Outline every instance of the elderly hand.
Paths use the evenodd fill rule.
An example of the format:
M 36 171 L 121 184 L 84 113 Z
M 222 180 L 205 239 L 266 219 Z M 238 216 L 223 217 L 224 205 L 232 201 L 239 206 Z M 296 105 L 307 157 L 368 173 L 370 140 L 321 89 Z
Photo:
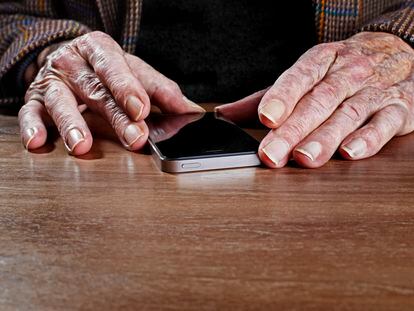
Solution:
M 161 111 L 168 113 L 180 113 L 203 112 L 204 110 L 184 97 L 178 85 L 161 74 L 137 57 L 125 53 L 117 43 L 108 35 L 100 32 L 93 32 L 68 42 L 61 44 L 48 55 L 44 64 L 40 64 L 41 68 L 34 81 L 30 86 L 25 97 L 25 104 L 19 112 L 19 118 L 22 140 L 27 149 L 34 149 L 44 145 L 47 135 L 45 124 L 50 120 L 56 125 L 68 151 L 74 155 L 80 155 L 88 152 L 92 144 L 92 135 L 81 113 L 87 108 L 100 115 L 112 126 L 123 145 L 130 150 L 138 150 L 145 144 L 148 136 L 148 128 L 144 120 L 149 115 L 151 103 L 159 107 Z
M 284 167 L 291 157 L 302 166 L 312 168 L 323 166 L 332 157 L 336 150 L 346 159 L 353 160 L 363 159 L 374 155 L 394 136 L 408 134 L 414 130 L 414 49 L 399 38 L 391 34 L 364 32 L 356 35 L 344 41 L 318 45 L 308 51 L 268 89 L 231 104 L 224 105 L 217 108 L 217 112 L 234 121 L 245 121 L 250 116 L 258 111 L 261 123 L 272 129 L 260 144 L 259 155 L 265 165 L 274 168 Z

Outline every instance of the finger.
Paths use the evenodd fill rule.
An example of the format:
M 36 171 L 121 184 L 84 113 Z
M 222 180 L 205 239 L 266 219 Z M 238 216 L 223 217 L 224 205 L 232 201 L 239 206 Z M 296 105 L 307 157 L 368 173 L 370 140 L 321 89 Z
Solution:
M 62 53 L 61 57 L 54 57 L 54 69 L 63 70 L 65 74 L 64 78 L 71 87 L 74 93 L 78 96 L 82 103 L 86 104 L 90 109 L 102 115 L 107 122 L 112 126 L 121 142 L 127 150 L 138 150 L 144 145 L 148 135 L 148 129 L 143 121 L 132 122 L 125 112 L 117 103 L 110 92 L 101 81 L 97 75 L 90 67 L 84 59 L 74 54 L 68 53 Z M 60 59 L 63 62 L 56 62 Z
M 296 146 L 293 152 L 293 157 L 297 163 L 305 167 L 314 168 L 324 165 L 334 154 L 343 140 L 350 134 L 363 125 L 372 115 L 380 110 L 387 105 L 387 101 L 380 95 L 382 91 L 376 88 L 366 88 L 342 103 L 338 108 L 326 122 L 308 136 Z
M 370 157 L 378 153 L 387 142 L 400 132 L 407 120 L 407 109 L 401 105 L 391 105 L 386 107 L 377 113 L 368 124 L 350 135 L 346 138 L 339 149 L 340 153 L 344 158 L 352 160 L 357 160 Z
M 83 103 L 84 103 L 93 111 L 100 114 L 112 127 L 115 131 L 119 139 L 126 149 L 131 150 L 137 150 L 143 147 L 148 137 L 148 129 L 144 121 L 133 122 L 123 110 L 115 101 L 109 91 L 91 69 L 87 67 L 82 67 L 82 73 L 79 73 L 78 83 L 72 85 L 75 92 Z
M 87 106 L 86 104 L 79 104 L 78 107 L 79 112 L 82 114 L 86 111 L 88 107 Z
M 22 107 L 19 112 L 18 117 L 22 142 L 26 149 L 36 149 L 43 146 L 47 139 L 47 130 L 44 121 L 44 117 L 47 113 L 45 108 L 43 104 L 36 100 L 30 100 L 24 105 Z
M 292 147 L 287 141 L 276 136 L 273 129 L 265 138 L 268 142 L 264 145 L 260 144 L 258 154 L 263 164 L 264 164 L 270 168 L 280 168 L 286 165 L 289 160 L 290 152 Z
M 253 94 L 235 102 L 219 106 L 215 108 L 215 113 L 219 116 L 238 124 L 242 124 L 247 123 L 253 119 L 257 118 L 257 112 L 258 106 L 261 100 L 266 93 L 270 88 L 270 87 L 263 90 L 257 92 Z
M 90 151 L 93 140 L 89 129 L 81 114 L 78 109 L 78 104 L 76 98 L 68 87 L 62 82 L 56 79 L 57 80 L 49 80 L 49 85 L 46 87 L 44 95 L 44 103 L 47 111 L 53 120 L 62 138 L 69 153 L 73 155 L 82 155 Z
M 104 99 L 104 102 L 98 105 L 94 105 L 90 106 L 92 111 L 97 112 L 109 123 L 114 130 L 118 137 L 120 141 L 127 150 L 134 151 L 141 149 L 145 144 L 148 138 L 148 128 L 145 122 L 143 121 L 134 122 L 130 120 L 123 110 L 119 107 L 111 96 L 109 96 Z
M 309 93 L 302 98 L 289 118 L 278 129 L 274 130 L 267 136 L 263 140 L 260 146 L 264 151 L 264 161 L 272 167 L 282 167 L 287 161 L 293 148 L 326 120 L 345 99 L 355 94 L 364 84 L 370 73 L 363 68 L 357 70 L 354 68 L 349 68 L 331 74 L 322 81 Z M 269 160 L 274 162 L 270 164 Z
M 206 112 L 203 108 L 186 98 L 183 94 L 177 83 L 169 79 L 163 75 L 139 58 L 129 54 L 125 56 L 134 74 L 141 82 L 151 101 L 151 103 L 159 107 L 162 112 L 174 114 L 195 113 Z
M 150 101 L 140 81 L 133 74 L 124 56 L 124 52 L 120 46 L 107 34 L 100 32 L 93 32 L 83 36 L 74 41 L 78 51 L 83 58 L 93 67 L 94 71 L 103 83 L 109 90 L 116 101 L 133 121 L 143 120 L 150 113 Z M 67 52 L 60 57 L 59 63 L 63 70 L 71 65 L 67 62 L 71 58 L 66 56 Z
M 334 63 L 337 56 L 337 52 L 342 45 L 338 42 L 333 44 L 325 44 L 319 45 L 311 49 L 306 53 L 289 69 L 282 74 L 275 83 L 263 97 L 258 109 L 261 122 L 266 126 L 272 128 L 276 128 L 286 120 L 293 110 L 299 100 L 324 78 L 332 64 Z

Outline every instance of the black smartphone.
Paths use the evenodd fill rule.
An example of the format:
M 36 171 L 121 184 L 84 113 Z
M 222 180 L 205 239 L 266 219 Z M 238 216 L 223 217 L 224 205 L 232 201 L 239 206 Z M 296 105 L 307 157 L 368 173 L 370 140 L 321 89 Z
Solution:
M 257 154 L 259 142 L 239 127 L 231 122 L 217 116 L 213 113 L 201 113 L 199 114 L 187 114 L 179 115 L 157 114 L 150 115 L 148 122 L 150 131 L 149 136 L 149 142 L 153 156 L 159 168 L 164 172 L 177 173 L 219 169 L 248 167 L 261 165 Z

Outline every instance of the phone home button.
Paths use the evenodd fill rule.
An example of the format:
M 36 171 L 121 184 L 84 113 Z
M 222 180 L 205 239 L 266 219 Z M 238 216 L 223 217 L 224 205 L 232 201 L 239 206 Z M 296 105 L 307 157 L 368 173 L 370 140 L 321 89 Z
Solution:
M 180 166 L 184 169 L 196 169 L 201 167 L 201 163 L 195 162 L 191 162 L 187 163 L 184 163 Z

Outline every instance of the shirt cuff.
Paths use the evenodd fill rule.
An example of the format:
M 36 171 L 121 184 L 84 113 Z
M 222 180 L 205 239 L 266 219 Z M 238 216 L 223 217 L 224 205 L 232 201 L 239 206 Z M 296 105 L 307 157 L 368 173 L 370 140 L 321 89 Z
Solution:
M 404 3 L 401 7 L 391 12 L 385 14 L 379 17 L 368 23 L 360 29 L 361 31 L 384 32 L 393 34 L 399 37 L 405 41 L 413 47 L 414 47 L 414 0 L 409 0 Z

